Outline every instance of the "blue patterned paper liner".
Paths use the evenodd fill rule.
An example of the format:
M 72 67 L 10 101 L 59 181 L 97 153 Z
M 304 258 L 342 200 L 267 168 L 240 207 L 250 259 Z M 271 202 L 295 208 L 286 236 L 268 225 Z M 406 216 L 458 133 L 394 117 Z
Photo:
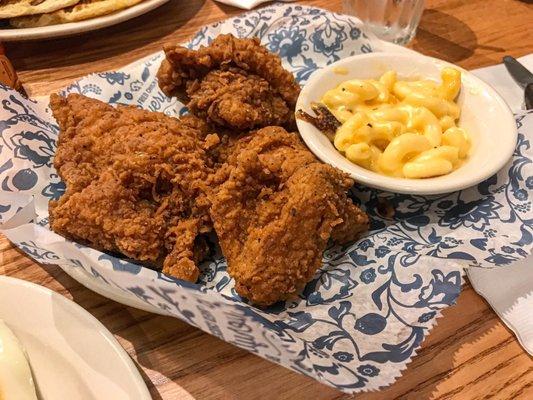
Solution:
M 353 188 L 353 199 L 367 209 L 372 218 L 371 231 L 361 240 L 348 246 L 332 246 L 325 252 L 323 265 L 298 300 L 260 310 L 250 306 L 235 293 L 223 257 L 215 253 L 203 266 L 204 271 L 198 284 L 179 281 L 133 263 L 66 240 L 48 229 L 47 203 L 65 191 L 52 165 L 58 130 L 45 102 L 27 100 L 8 88 L 0 87 L 3 111 L 0 117 L 1 146 L 0 153 L 0 221 L 7 237 L 27 254 L 44 264 L 57 264 L 67 271 L 74 269 L 100 285 L 181 319 L 226 341 L 346 392 L 374 390 L 392 383 L 406 366 L 444 308 L 454 303 L 460 291 L 464 266 L 501 267 L 531 252 L 533 224 L 530 195 L 533 187 L 532 151 L 530 145 L 533 123 L 533 113 L 518 113 L 519 140 L 513 159 L 496 175 L 475 187 L 456 193 L 429 197 L 396 195 L 359 187 Z M 303 84 L 317 68 L 347 56 L 375 50 L 373 36 L 365 34 L 361 23 L 356 19 L 309 7 L 276 4 L 202 29 L 187 45 L 194 48 L 207 43 L 220 33 L 230 32 L 243 37 L 259 36 L 263 44 L 281 56 L 284 64 Z M 80 93 L 111 103 L 131 104 L 176 116 L 185 112 L 181 103 L 167 98 L 158 88 L 155 75 L 163 54 L 159 53 L 117 71 L 89 75 L 67 88 L 64 93 Z M 378 214 L 378 203 L 386 199 L 396 211 L 394 217 L 386 218 Z

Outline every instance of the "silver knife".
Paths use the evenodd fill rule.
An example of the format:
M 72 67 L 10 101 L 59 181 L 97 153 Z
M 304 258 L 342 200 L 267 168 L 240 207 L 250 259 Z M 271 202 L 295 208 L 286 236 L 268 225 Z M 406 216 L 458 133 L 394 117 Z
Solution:
M 503 57 L 503 61 L 508 71 L 515 81 L 520 87 L 524 89 L 524 99 L 525 105 L 527 110 L 533 109 L 533 73 L 532 73 L 514 58 L 510 56 Z

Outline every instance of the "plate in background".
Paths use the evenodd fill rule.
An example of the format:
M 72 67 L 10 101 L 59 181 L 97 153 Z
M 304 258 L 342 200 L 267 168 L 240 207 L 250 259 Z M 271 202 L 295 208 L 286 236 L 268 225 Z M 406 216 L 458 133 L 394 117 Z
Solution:
M 96 319 L 81 307 L 61 295 L 41 286 L 25 281 L 0 275 L 0 316 L 13 331 L 27 351 L 35 382 L 42 400 L 68 399 L 89 400 L 111 399 L 116 400 L 150 400 L 151 396 L 141 376 L 133 362 L 111 333 Z
M 170 0 L 147 0 L 128 8 L 106 15 L 82 21 L 34 28 L 12 28 L 0 29 L 0 41 L 20 41 L 55 38 L 69 36 L 100 29 L 120 23 L 144 14 L 168 2 Z

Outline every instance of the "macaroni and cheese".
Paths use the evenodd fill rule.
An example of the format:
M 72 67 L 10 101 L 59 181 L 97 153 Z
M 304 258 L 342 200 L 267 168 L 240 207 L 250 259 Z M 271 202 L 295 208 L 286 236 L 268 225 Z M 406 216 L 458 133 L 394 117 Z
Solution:
M 341 123 L 335 134 L 333 142 L 335 147 L 351 161 L 367 169 L 389 176 L 411 178 L 425 178 L 448 174 L 459 167 L 463 161 L 467 158 L 470 146 L 470 139 L 465 130 L 456 126 L 461 110 L 455 101 L 461 86 L 461 72 L 452 68 L 444 68 L 441 73 L 442 83 L 438 83 L 430 80 L 406 81 L 398 80 L 395 71 L 386 72 L 379 79 L 362 80 L 354 79 L 343 82 L 337 87 L 325 93 L 321 101 Z

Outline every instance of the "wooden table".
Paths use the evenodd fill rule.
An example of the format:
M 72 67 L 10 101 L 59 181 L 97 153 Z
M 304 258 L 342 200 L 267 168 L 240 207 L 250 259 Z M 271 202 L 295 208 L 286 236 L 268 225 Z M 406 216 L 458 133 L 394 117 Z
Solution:
M 127 307 L 106 299 L 81 286 L 57 267 L 42 266 L 34 262 L 13 247 L 4 237 L 0 237 L 0 273 L 41 284 L 72 299 L 97 317 L 116 337 L 133 358 L 142 372 L 154 399 L 346 399 L 351 397 L 310 379 L 259 358 L 208 335 L 176 319 L 153 315 Z M 519 399 L 533 399 L 533 361 L 520 346 L 511 331 L 506 328 L 486 303 L 466 284 L 456 306 L 449 308 L 401 378 L 390 387 L 380 392 L 357 395 L 358 400 L 403 398 L 410 399 L 480 399 L 484 398 Z M 78 37 L 35 43 L 7 43 L 7 51 L 30 95 L 47 94 L 88 73 L 116 68 L 161 49 L 163 43 L 182 42 L 203 25 L 238 14 L 240 10 L 206 0 L 171 0 L 168 4 L 148 14 L 117 26 Z M 420 52 L 450 61 L 468 69 L 499 63 L 503 55 L 521 56 L 533 52 L 533 8 L 530 1 L 506 0 L 429 0 L 412 47 Z M 341 0 L 317 0 L 302 2 L 340 12 L 342 8 Z

